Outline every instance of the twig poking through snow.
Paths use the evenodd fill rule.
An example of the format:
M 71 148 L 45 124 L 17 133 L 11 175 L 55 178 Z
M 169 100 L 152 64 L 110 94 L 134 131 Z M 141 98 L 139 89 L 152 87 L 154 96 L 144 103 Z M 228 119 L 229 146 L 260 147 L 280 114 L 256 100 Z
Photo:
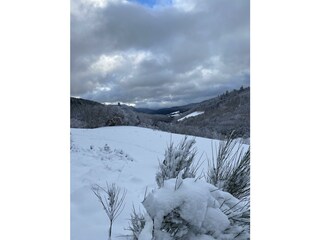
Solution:
M 102 205 L 104 210 L 106 213 L 108 217 L 110 222 L 108 234 L 109 238 L 109 240 L 111 240 L 112 231 L 112 227 L 113 223 L 118 216 L 120 215 L 124 208 L 124 200 L 127 192 L 124 188 L 123 192 L 120 187 L 117 187 L 113 182 L 110 186 L 107 182 L 107 187 L 106 189 L 96 184 L 92 186 L 91 190 L 99 200 Z M 103 193 L 100 192 L 101 189 Z

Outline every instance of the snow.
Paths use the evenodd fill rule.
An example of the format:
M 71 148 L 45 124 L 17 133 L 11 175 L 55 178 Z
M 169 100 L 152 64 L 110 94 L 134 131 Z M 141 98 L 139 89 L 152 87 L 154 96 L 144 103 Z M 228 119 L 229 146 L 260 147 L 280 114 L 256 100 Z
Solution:
M 173 112 L 169 114 L 171 117 L 175 117 L 180 116 L 180 111 L 176 111 L 174 112 Z
M 129 227 L 129 220 L 133 204 L 137 211 L 145 212 L 142 202 L 147 190 L 147 195 L 154 189 L 158 188 L 155 180 L 155 176 L 159 165 L 159 161 L 164 160 L 164 154 L 171 141 L 176 145 L 184 139 L 184 135 L 175 134 L 149 129 L 137 127 L 120 126 L 91 129 L 71 129 L 71 240 L 86 240 L 90 239 L 99 240 L 103 240 L 107 239 L 107 234 L 109 221 L 100 203 L 91 190 L 91 186 L 95 183 L 105 188 L 106 182 L 113 183 L 127 191 L 124 210 L 114 222 L 112 235 L 113 239 L 129 239 L 130 231 L 124 229 Z M 211 157 L 211 140 L 214 146 L 218 141 L 205 138 L 195 137 L 197 151 L 196 160 L 200 157 L 202 153 L 206 153 Z M 152 222 L 147 222 L 146 227 L 140 237 L 145 240 L 150 240 L 148 228 L 152 228 Z M 218 213 L 212 211 L 207 217 L 200 213 L 192 217 L 198 220 L 200 219 L 218 217 Z M 189 209 L 197 208 L 204 203 L 199 202 L 190 203 Z M 215 191 L 213 197 L 231 197 L 226 193 L 219 193 Z M 163 191 L 172 191 L 168 188 L 173 184 L 169 181 Z M 226 226 L 224 224 L 215 227 L 222 228 Z M 199 197 L 204 194 L 199 190 Z M 185 179 L 181 185 L 182 190 Z M 203 164 L 204 169 L 207 164 Z
M 149 216 L 153 219 L 153 228 L 148 225 L 149 232 L 152 228 L 157 239 L 174 240 L 176 236 L 186 240 L 192 240 L 199 239 L 200 236 L 204 237 L 205 233 L 212 233 L 211 239 L 234 239 L 235 236 L 245 231 L 248 233 L 248 226 L 241 226 L 237 224 L 231 224 L 230 217 L 232 212 L 239 213 L 238 209 L 243 207 L 244 203 L 229 194 L 218 189 L 214 186 L 202 180 L 197 180 L 193 178 L 188 178 L 184 179 L 180 179 L 181 183 L 179 184 L 176 179 L 172 179 L 166 180 L 163 187 L 154 191 L 148 195 L 143 204 Z M 175 237 L 169 236 L 163 236 L 162 228 L 167 226 L 162 224 L 165 223 L 176 227 Z M 168 219 L 168 215 L 175 211 L 177 214 Z M 243 239 L 246 239 L 248 236 L 244 234 Z M 188 224 L 188 228 L 184 227 Z
M 187 118 L 194 117 L 200 115 L 204 113 L 203 111 L 198 111 L 191 113 L 177 120 L 178 121 L 182 121 Z
M 229 198 L 223 198 L 213 192 L 222 192 L 212 185 L 200 180 L 196 181 L 193 179 L 189 178 L 181 181 L 183 182 L 177 190 L 175 186 L 177 184 L 175 179 L 170 179 L 166 181 L 164 187 L 159 189 L 154 192 L 149 194 L 143 204 L 147 210 L 148 214 L 154 219 L 154 228 L 159 231 L 164 217 L 176 208 L 179 208 L 179 212 L 181 217 L 188 222 L 193 229 L 198 229 L 199 233 L 214 232 L 217 234 L 227 229 L 230 225 L 227 215 L 223 213 L 220 207 L 224 201 L 231 199 L 238 204 L 239 200 L 231 196 L 225 196 Z

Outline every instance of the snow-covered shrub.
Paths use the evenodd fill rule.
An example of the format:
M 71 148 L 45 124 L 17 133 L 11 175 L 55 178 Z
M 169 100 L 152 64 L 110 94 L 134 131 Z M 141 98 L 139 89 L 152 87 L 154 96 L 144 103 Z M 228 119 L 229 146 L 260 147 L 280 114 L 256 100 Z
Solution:
M 194 149 L 195 139 L 188 140 L 186 136 L 182 142 L 178 146 L 174 146 L 171 142 L 165 153 L 165 157 L 162 163 L 159 164 L 159 170 L 156 174 L 156 181 L 159 187 L 162 187 L 165 180 L 175 178 L 182 172 L 182 178 L 189 178 L 195 177 L 195 169 L 191 167 L 193 161 L 197 150 Z
M 133 240 L 138 240 L 138 238 L 141 232 L 145 225 L 146 220 L 145 219 L 144 215 L 141 213 L 136 211 L 134 205 L 133 208 L 132 212 L 130 216 L 130 219 L 129 228 L 126 230 L 130 230 L 132 232 Z
M 105 144 L 104 147 L 104 151 L 109 152 L 110 152 L 111 149 L 110 148 L 108 144 Z
M 216 157 L 212 154 L 211 164 L 209 161 L 209 169 L 207 173 L 206 180 L 210 183 L 218 187 L 227 192 L 240 199 L 244 198 L 248 198 L 250 194 L 250 149 L 249 147 L 245 153 L 244 150 L 244 145 L 235 139 L 234 140 L 231 133 L 225 141 L 220 141 L 218 148 L 216 151 Z
M 249 212 L 247 202 L 242 201 L 206 182 L 192 178 L 181 179 L 180 187 L 177 187 L 177 180 L 173 179 L 165 180 L 162 188 L 155 190 L 146 197 L 143 204 L 148 214 L 144 228 L 139 236 L 139 240 L 151 240 L 151 236 L 156 240 L 172 240 L 221 239 L 249 239 L 249 225 L 240 217 Z

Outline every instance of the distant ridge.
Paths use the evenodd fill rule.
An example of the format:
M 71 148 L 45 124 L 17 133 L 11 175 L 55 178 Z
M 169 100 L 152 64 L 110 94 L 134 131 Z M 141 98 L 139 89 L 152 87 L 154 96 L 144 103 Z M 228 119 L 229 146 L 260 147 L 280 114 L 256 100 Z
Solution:
M 193 107 L 197 105 L 197 103 L 191 103 L 191 104 L 180 106 L 176 106 L 168 108 L 155 109 L 143 108 L 136 108 L 134 109 L 138 112 L 140 112 L 152 114 L 169 114 L 173 112 L 179 111 L 181 113 L 185 112 L 189 110 Z
M 216 97 L 197 103 L 193 103 L 186 105 L 160 109 L 155 110 L 143 108 L 136 108 L 124 105 L 105 105 L 101 103 L 89 100 L 70 97 L 71 110 L 70 119 L 70 124 L 72 128 L 94 128 L 106 126 L 124 125 L 131 126 L 141 126 L 176 133 L 213 138 L 221 138 L 233 131 L 235 136 L 246 138 L 250 137 L 250 87 L 237 90 L 228 91 Z M 204 112 L 195 116 L 194 112 Z M 169 115 L 174 112 L 179 114 Z M 188 115 L 193 117 L 183 118 Z M 177 121 L 182 118 L 183 120 Z

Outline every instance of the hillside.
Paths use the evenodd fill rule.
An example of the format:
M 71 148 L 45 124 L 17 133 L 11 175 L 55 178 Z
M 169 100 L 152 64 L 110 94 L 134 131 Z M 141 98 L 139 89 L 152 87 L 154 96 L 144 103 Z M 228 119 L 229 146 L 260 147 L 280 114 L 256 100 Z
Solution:
M 250 137 L 250 88 L 244 88 L 246 89 L 234 90 L 234 91 L 225 93 L 215 98 L 207 100 L 197 104 L 189 110 L 178 116 L 175 115 L 172 126 L 169 126 L 171 132 L 190 134 L 207 137 L 213 137 L 213 132 L 217 138 L 220 135 L 226 135 L 233 131 L 236 136 L 247 138 Z M 200 114 L 194 114 L 196 113 L 202 113 Z
M 73 98 L 71 96 L 70 101 L 71 106 L 70 121 L 70 128 L 95 128 L 107 126 L 136 126 L 151 127 L 155 125 L 157 121 L 167 122 L 172 120 L 168 116 L 164 115 L 153 115 L 142 113 L 136 112 L 133 107 L 131 107 L 124 105 L 106 105 L 96 102 L 83 99 Z
M 198 103 L 194 103 L 182 106 L 155 110 L 130 107 L 125 105 L 105 105 L 97 102 L 81 99 L 71 98 L 71 108 L 70 123 L 72 128 L 94 128 L 108 126 L 138 126 L 183 134 L 188 134 L 196 136 L 221 138 L 235 130 L 235 136 L 246 138 L 250 137 L 250 88 L 242 88 L 228 92 L 211 99 Z M 198 112 L 202 114 L 194 114 Z

